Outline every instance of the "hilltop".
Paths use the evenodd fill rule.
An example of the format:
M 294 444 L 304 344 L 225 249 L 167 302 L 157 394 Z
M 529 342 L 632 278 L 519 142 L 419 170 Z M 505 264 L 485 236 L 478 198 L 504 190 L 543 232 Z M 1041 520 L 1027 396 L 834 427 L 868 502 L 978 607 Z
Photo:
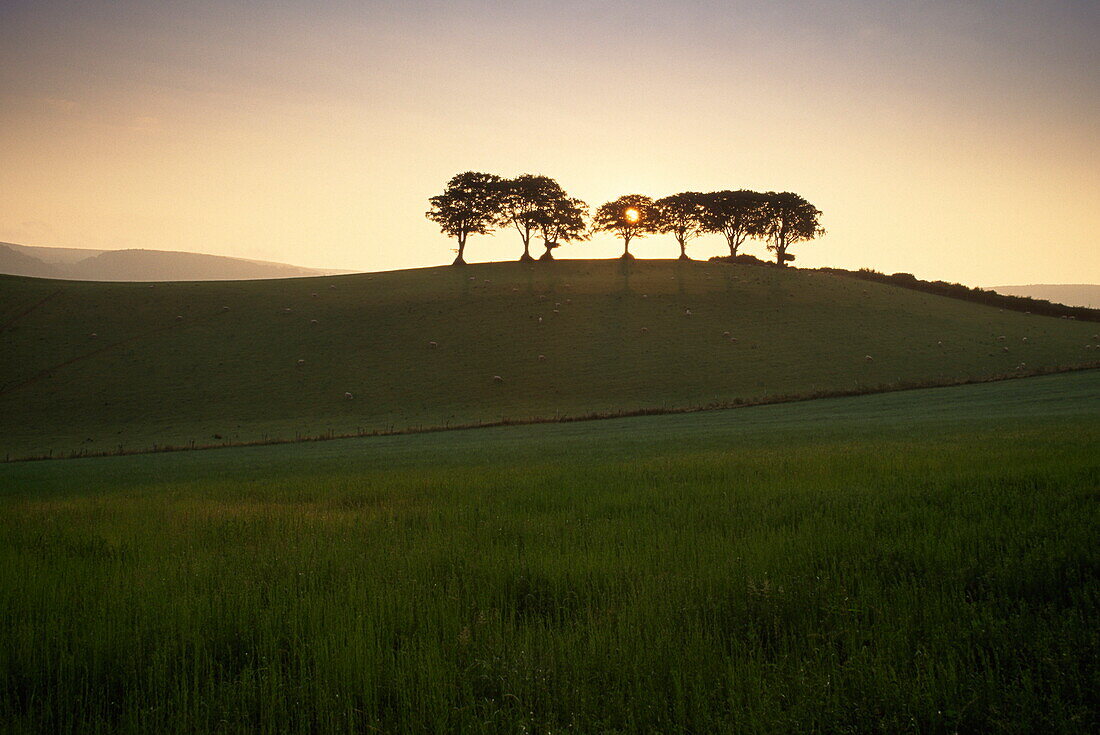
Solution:
M 141 249 L 107 250 L 39 247 L 0 242 L 0 273 L 43 278 L 96 281 L 161 281 L 240 280 L 301 277 L 336 274 L 344 271 L 314 269 L 279 263 L 188 252 Z
M 715 263 L 660 261 L 560 261 L 548 264 L 496 263 L 290 280 L 143 284 L 76 283 L 0 276 L 0 453 L 15 455 L 227 442 L 590 414 L 699 407 L 804 395 L 981 379 L 1028 370 L 1091 363 L 1100 356 L 1092 344 L 1097 325 L 1020 313 L 820 272 Z

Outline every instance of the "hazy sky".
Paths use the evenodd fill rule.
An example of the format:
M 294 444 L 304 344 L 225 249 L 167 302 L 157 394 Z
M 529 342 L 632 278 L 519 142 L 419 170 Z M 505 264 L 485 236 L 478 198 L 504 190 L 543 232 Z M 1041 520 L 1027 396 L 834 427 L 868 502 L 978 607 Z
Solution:
M 1100 282 L 1100 3 L 1090 0 L 954 2 L 925 0 L 546 2 L 423 1 L 379 2 L 67 2 L 0 0 L 0 240 L 39 245 L 190 250 L 324 267 L 372 270 L 449 263 L 451 245 L 423 216 L 427 200 L 455 172 L 546 173 L 593 206 L 620 194 L 746 188 L 798 191 L 824 211 L 825 239 L 796 249 L 799 265 L 865 266 L 975 284 Z M 516 258 L 519 236 L 505 231 L 491 238 L 471 237 L 466 257 L 474 261 Z M 603 237 L 559 250 L 562 257 L 613 257 L 622 248 Z M 678 250 L 671 237 L 650 237 L 631 248 L 640 256 L 674 257 Z M 689 251 L 700 258 L 722 252 L 721 238 L 709 237 Z

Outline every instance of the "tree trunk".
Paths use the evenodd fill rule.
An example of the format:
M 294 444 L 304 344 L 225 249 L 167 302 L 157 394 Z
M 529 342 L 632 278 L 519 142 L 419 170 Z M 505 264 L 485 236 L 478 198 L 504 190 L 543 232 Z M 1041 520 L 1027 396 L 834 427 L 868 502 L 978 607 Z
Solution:
M 458 239 L 458 251 L 457 256 L 452 265 L 465 265 L 466 263 L 464 259 L 465 237 L 461 235 Z
M 776 252 L 777 260 L 777 266 L 783 268 L 781 267 L 786 267 L 786 259 L 785 246 L 779 247 L 777 246 Z
M 679 260 L 690 260 L 686 253 L 686 240 L 677 240 L 680 247 L 680 253 Z
M 620 260 L 631 260 L 635 258 L 629 252 L 629 247 L 630 237 L 624 237 L 624 252 L 622 256 L 620 256 Z
M 552 254 L 552 248 L 547 247 L 544 253 L 539 257 L 538 261 L 551 261 L 555 260 Z
M 530 241 L 530 236 L 523 238 L 524 248 L 524 252 L 520 259 L 520 262 L 531 262 L 535 260 L 529 251 Z

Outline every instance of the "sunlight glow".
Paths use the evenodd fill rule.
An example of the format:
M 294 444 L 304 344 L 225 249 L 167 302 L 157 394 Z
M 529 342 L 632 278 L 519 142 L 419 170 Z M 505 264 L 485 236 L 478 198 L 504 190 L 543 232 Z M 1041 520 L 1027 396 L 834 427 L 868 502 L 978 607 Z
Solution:
M 629 208 L 624 211 L 624 217 L 627 221 L 631 223 L 635 223 L 639 221 L 641 217 L 640 213 L 637 209 L 633 208 Z

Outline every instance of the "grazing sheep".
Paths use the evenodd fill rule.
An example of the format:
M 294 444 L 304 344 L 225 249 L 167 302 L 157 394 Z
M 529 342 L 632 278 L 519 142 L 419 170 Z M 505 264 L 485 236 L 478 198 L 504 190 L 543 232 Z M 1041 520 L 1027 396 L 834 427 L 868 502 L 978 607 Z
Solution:
M 229 308 L 231 308 L 227 306 L 223 306 L 222 309 L 222 311 L 229 311 Z
M 315 292 L 311 293 L 311 295 L 312 298 L 317 298 L 318 296 L 319 295 Z
M 997 341 L 1002 341 L 1002 342 L 1006 340 L 1006 337 L 1002 335 L 997 337 Z
M 692 311 L 689 309 L 685 309 L 685 316 L 692 316 Z
M 513 287 L 512 290 L 512 292 L 518 292 L 519 290 L 519 288 L 517 287 Z
M 349 392 L 345 392 L 344 397 L 345 400 L 351 400 L 353 399 L 353 395 Z
M 869 363 L 870 363 L 874 362 L 874 358 L 870 355 L 866 355 L 865 357 L 865 361 Z
M 477 277 L 473 276 L 469 276 L 468 279 L 470 281 L 475 281 Z
M 731 336 L 731 333 L 728 331 L 724 331 L 722 336 L 727 338 Z
M 287 307 L 283 309 L 284 313 L 289 313 L 293 310 L 289 307 Z
M 429 341 L 429 344 L 428 342 L 429 347 L 434 349 L 438 347 L 438 343 L 435 341 Z
M 1024 336 L 1026 337 L 1022 337 L 1022 342 L 1027 343 L 1028 341 L 1028 337 Z
M 298 359 L 297 361 L 297 365 L 300 366 L 304 365 L 305 364 L 305 360 L 303 359 Z
M 648 298 L 648 294 L 642 294 L 642 298 Z
M 311 319 L 309 323 L 315 325 L 318 324 L 318 320 L 316 319 Z
M 176 318 L 177 321 L 183 319 L 183 316 L 181 315 L 177 315 Z
M 329 284 L 329 289 L 331 290 L 336 288 L 336 285 L 334 284 L 330 285 Z
M 648 328 L 646 327 L 642 327 L 640 331 L 641 331 L 642 334 L 647 334 L 648 332 Z
M 496 383 L 502 383 L 504 382 L 502 377 L 498 375 L 494 375 L 492 380 Z
M 735 337 L 730 337 L 730 342 L 735 344 L 738 343 L 738 339 Z
M 1100 341 L 1100 334 L 1094 334 L 1091 338 L 1095 341 Z
M 937 346 L 941 347 L 943 346 L 943 342 L 941 341 L 937 341 Z
M 538 296 L 539 300 L 544 300 L 546 299 L 546 295 L 544 294 L 539 294 Z
M 90 338 L 97 338 L 97 333 L 94 333 L 94 332 L 90 334 Z
M 1009 348 L 1006 346 L 1002 348 L 1003 352 L 1009 352 Z
M 543 323 L 543 319 L 540 315 L 537 319 L 537 323 L 541 325 Z
M 561 305 L 561 303 L 560 302 L 556 302 L 555 305 L 555 307 L 560 307 Z
M 571 299 L 568 299 L 567 297 L 566 302 L 567 304 L 571 304 L 572 303 Z
M 540 361 L 545 361 L 546 357 L 544 356 L 546 355 L 540 354 L 537 359 Z
M 483 282 L 486 284 L 490 284 L 491 282 L 491 280 L 489 279 L 483 279 Z
M 552 313 L 557 314 L 561 313 L 560 312 L 558 309 L 554 309 L 553 308 Z

